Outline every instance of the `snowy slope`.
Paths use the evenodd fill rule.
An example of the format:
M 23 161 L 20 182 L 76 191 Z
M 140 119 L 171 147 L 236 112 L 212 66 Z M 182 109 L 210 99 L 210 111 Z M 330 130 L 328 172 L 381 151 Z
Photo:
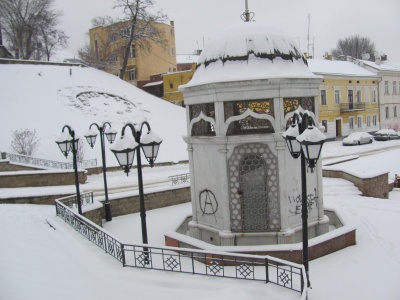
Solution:
M 122 126 L 127 122 L 139 122 L 146 119 L 150 124 L 152 129 L 164 140 L 161 146 L 157 162 L 187 160 L 186 145 L 181 138 L 186 132 L 186 124 L 185 109 L 174 105 L 153 96 L 112 75 L 92 68 L 76 66 L 38 65 L 28 65 L 16 64 L 4 65 L 0 64 L 0 89 L 2 93 L 0 100 L 0 125 L 2 129 L 0 135 L 0 151 L 11 152 L 11 131 L 28 128 L 36 131 L 40 141 L 40 146 L 33 156 L 48 159 L 61 161 L 65 160 L 54 141 L 60 134 L 63 126 L 67 124 L 74 128 L 77 135 L 83 137 L 93 122 L 101 123 L 106 121 L 111 122 L 113 126 L 120 133 Z M 84 159 L 97 158 L 101 163 L 100 146 L 96 144 L 93 151 L 84 139 L 85 149 Z M 117 161 L 111 151 L 107 151 L 107 166 L 117 165 Z M 110 146 L 107 142 L 106 149 Z

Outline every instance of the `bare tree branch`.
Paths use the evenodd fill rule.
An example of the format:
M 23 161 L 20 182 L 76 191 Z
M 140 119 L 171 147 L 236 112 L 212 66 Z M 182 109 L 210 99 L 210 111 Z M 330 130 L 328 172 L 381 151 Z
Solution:
M 63 31 L 57 29 L 58 19 L 62 14 L 60 11 L 54 11 L 52 7 L 55 0 L 1 0 L 0 11 L 0 15 L 2 22 L 2 27 L 5 39 L 9 45 L 11 50 L 18 53 L 17 57 L 24 59 L 31 59 L 34 53 L 42 52 L 43 48 L 47 59 L 49 59 L 54 50 L 58 47 L 66 47 L 68 38 Z
M 358 59 L 362 59 L 363 55 L 367 53 L 370 54 L 371 59 L 374 59 L 375 53 L 376 52 L 374 43 L 371 42 L 369 38 L 361 37 L 359 35 L 355 35 L 344 39 L 340 39 L 337 43 L 336 48 L 332 50 L 332 54 L 337 60 L 341 56 L 350 56 Z

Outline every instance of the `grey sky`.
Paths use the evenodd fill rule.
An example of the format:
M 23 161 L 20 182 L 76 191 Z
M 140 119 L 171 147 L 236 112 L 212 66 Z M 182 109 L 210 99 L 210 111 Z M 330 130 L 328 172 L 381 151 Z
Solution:
M 326 51 L 330 52 L 335 47 L 338 40 L 356 34 L 369 38 L 375 44 L 377 51 L 388 55 L 388 59 L 400 62 L 400 0 L 363 1 L 353 0 L 283 0 L 279 1 L 263 0 L 249 0 L 249 10 L 255 13 L 254 20 L 282 30 L 292 37 L 300 44 L 300 48 L 303 52 L 307 52 L 308 18 L 310 13 L 310 44 L 314 44 L 314 53 L 316 58 L 321 57 Z M 161 10 L 168 15 L 169 19 L 175 21 L 177 54 L 184 54 L 192 53 L 197 47 L 201 49 L 218 29 L 242 22 L 240 16 L 245 10 L 245 0 L 154 0 L 154 11 Z M 69 49 L 73 54 L 89 40 L 86 34 L 91 26 L 91 19 L 97 16 L 111 15 L 118 16 L 119 12 L 112 9 L 114 0 L 55 0 L 56 8 L 64 11 L 60 26 L 70 36 Z M 313 46 L 309 45 L 310 53 L 313 54 Z

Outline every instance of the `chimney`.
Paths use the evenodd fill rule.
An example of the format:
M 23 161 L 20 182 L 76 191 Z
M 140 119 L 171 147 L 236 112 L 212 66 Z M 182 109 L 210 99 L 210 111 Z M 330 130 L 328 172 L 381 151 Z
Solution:
M 375 63 L 376 65 L 380 65 L 381 63 L 381 58 L 379 55 L 375 57 Z

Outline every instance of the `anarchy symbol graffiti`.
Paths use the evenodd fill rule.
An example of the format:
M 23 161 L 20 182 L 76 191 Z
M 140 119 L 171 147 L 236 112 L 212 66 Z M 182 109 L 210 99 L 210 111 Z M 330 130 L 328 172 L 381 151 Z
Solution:
M 203 213 L 203 215 L 214 215 L 215 217 L 215 214 L 218 208 L 218 203 L 215 196 L 212 191 L 206 189 L 202 191 L 201 191 L 199 195 L 199 198 L 200 208 Z

